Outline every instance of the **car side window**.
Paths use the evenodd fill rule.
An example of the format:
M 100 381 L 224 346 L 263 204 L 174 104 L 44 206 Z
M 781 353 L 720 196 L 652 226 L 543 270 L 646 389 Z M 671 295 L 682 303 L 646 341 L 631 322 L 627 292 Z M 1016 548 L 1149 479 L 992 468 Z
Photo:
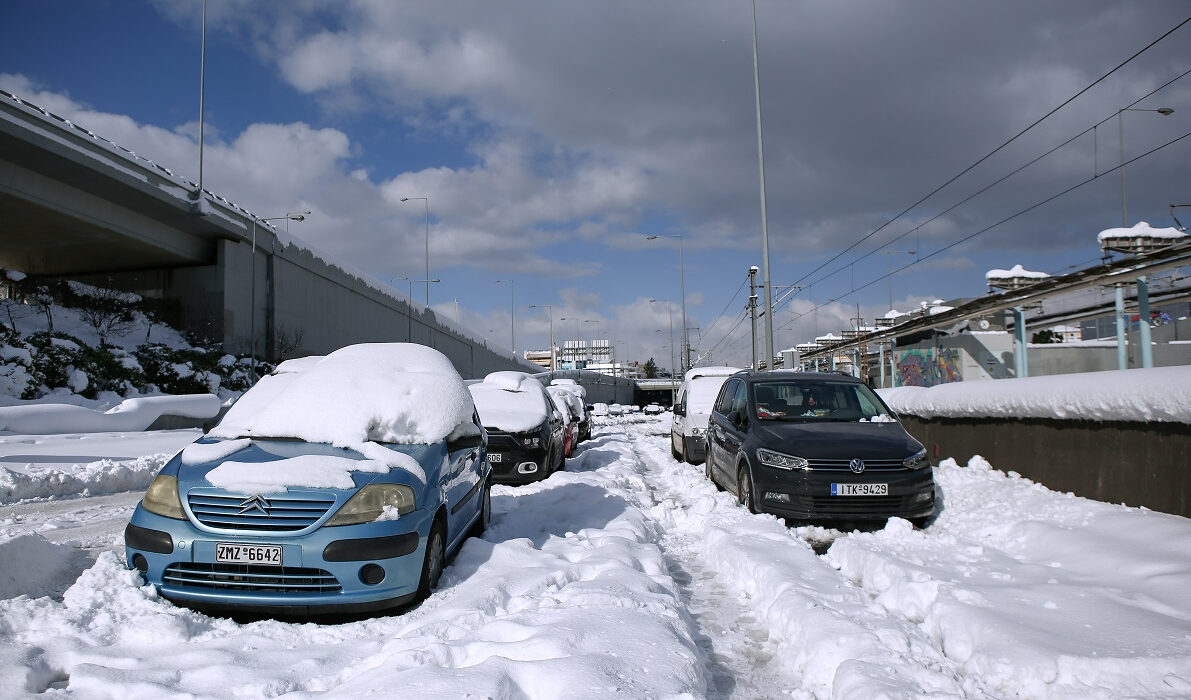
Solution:
M 730 411 L 734 411 L 738 412 L 742 419 L 747 419 L 747 385 L 743 382 L 738 381 L 731 402 Z
M 736 385 L 740 383 L 738 380 L 730 380 L 722 386 L 713 409 L 718 413 L 725 415 L 730 412 Z

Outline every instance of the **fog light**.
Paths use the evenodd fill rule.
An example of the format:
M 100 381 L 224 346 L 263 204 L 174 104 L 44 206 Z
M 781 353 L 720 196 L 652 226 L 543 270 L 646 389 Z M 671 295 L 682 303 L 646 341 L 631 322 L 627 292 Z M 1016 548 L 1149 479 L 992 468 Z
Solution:
M 146 558 L 142 554 L 138 553 L 133 556 L 132 562 L 135 568 L 142 574 L 146 574 L 148 570 L 148 563 Z
M 786 503 L 790 503 L 790 495 L 786 493 L 766 492 L 764 495 L 764 500 Z
M 534 462 L 522 462 L 517 467 L 517 471 L 522 474 L 531 474 L 538 471 L 538 465 Z
M 360 569 L 359 577 L 362 582 L 367 585 L 376 585 L 382 582 L 385 577 L 385 570 L 379 565 L 370 563 L 364 566 Z
M 933 490 L 931 491 L 925 491 L 917 493 L 913 498 L 913 502 L 924 502 L 933 500 Z

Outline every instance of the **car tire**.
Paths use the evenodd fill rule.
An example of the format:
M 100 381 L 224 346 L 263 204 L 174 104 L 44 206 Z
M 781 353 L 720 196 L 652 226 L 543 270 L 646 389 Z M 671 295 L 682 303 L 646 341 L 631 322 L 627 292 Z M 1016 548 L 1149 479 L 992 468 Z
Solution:
M 438 585 L 445 564 L 446 554 L 446 542 L 445 529 L 440 519 L 436 519 L 427 538 L 426 551 L 417 593 L 418 601 L 425 600 Z
M 684 460 L 689 464 L 696 465 L 703 464 L 707 459 L 700 460 L 691 457 L 691 449 L 689 451 L 685 436 L 683 439 L 683 450 Z
M 742 464 L 739 468 L 737 480 L 737 497 L 738 503 L 742 506 L 750 513 L 757 513 L 754 498 L 754 490 L 749 469 L 747 464 Z
M 473 526 L 470 535 L 471 537 L 480 538 L 486 532 L 491 520 L 491 497 L 492 482 L 488 479 L 483 488 L 481 498 L 482 498 L 479 518 Z
M 671 433 L 671 440 L 670 438 L 672 457 L 677 461 L 685 461 L 683 456 L 675 445 L 674 435 L 675 434 Z
M 715 479 L 710 456 L 704 462 L 704 475 L 715 487 L 717 491 L 722 490 L 720 485 Z

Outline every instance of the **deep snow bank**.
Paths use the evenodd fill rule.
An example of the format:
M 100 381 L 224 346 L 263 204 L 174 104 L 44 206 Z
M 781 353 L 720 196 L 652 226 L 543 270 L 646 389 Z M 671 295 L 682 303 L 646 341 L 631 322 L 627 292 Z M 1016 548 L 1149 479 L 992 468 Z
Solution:
M 120 432 L 145 430 L 163 415 L 200 419 L 214 418 L 221 408 L 221 398 L 212 394 L 194 394 L 192 395 L 158 396 L 128 399 L 104 412 L 75 405 L 38 403 L 16 406 L 0 407 L 0 431 L 30 435 L 93 432 Z

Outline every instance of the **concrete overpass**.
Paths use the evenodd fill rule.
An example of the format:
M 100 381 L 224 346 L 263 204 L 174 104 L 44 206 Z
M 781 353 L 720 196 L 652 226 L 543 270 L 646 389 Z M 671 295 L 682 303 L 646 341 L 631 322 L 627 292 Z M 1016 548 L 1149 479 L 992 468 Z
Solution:
M 496 348 L 392 290 L 319 255 L 296 240 L 287 240 L 255 214 L 208 190 L 196 201 L 197 185 L 159 165 L 16 96 L 0 90 L 0 267 L 19 270 L 31 275 L 65 277 L 133 292 L 160 302 L 169 323 L 235 353 L 247 354 L 254 345 L 267 358 L 325 353 L 351 343 L 407 341 L 432 346 L 447 354 L 465 377 L 478 377 L 498 369 L 541 370 L 502 348 Z

